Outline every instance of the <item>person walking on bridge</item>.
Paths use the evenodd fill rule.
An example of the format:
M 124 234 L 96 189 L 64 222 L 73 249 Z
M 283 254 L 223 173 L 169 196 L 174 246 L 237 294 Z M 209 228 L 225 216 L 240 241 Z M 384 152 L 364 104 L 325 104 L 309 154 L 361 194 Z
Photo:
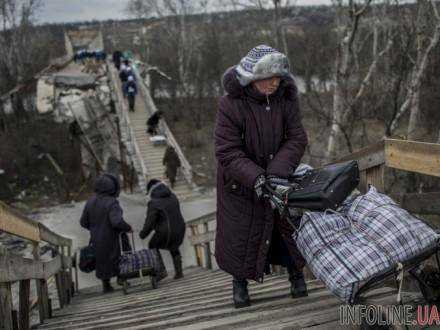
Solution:
M 123 218 L 123 211 L 117 199 L 120 192 L 120 185 L 118 179 L 114 176 L 110 174 L 104 174 L 97 178 L 95 185 L 95 195 L 88 200 L 83 211 L 80 221 L 80 225 L 91 232 L 90 244 L 95 248 L 96 258 L 96 277 L 102 280 L 104 293 L 112 292 L 113 288 L 110 283 L 111 278 L 117 276 L 119 273 L 118 263 L 120 255 L 120 251 L 119 234 L 127 232 L 131 232 L 132 228 Z M 128 250 L 125 246 L 123 250 Z
M 174 193 L 169 189 L 165 183 L 157 179 L 151 179 L 147 185 L 147 193 L 150 198 L 147 208 L 147 214 L 144 226 L 139 235 L 140 239 L 145 239 L 154 230 L 154 234 L 149 243 L 149 249 L 165 249 L 169 251 L 172 257 L 175 271 L 175 275 L 174 279 L 178 279 L 183 277 L 182 266 L 182 259 L 179 248 L 183 241 L 185 233 L 185 222 L 181 213 L 179 201 Z
M 129 77 L 133 77 L 134 81 L 136 81 L 136 77 L 132 67 L 131 66 L 127 66 L 126 69 L 127 77 L 127 81 Z
M 121 81 L 123 87 L 124 89 L 124 85 L 128 79 L 128 77 L 127 66 L 123 64 L 120 67 L 119 77 Z
M 305 262 L 292 237 L 293 229 L 286 219 L 273 210 L 270 203 L 264 196 L 264 186 L 274 178 L 287 178 L 297 167 L 304 153 L 308 140 L 300 118 L 297 87 L 290 73 L 288 60 L 285 55 L 266 45 L 261 45 L 254 48 L 235 66 L 228 69 L 223 76 L 223 84 L 226 94 L 220 98 L 214 133 L 217 168 L 217 200 L 216 259 L 220 268 L 233 275 L 233 300 L 236 308 L 250 306 L 250 300 L 247 287 L 248 279 L 261 282 L 271 263 L 287 267 L 291 284 L 291 296 L 295 297 L 307 295 L 307 289 L 302 270 Z
M 181 162 L 177 153 L 173 147 L 169 144 L 166 149 L 163 159 L 163 165 L 165 165 L 166 169 L 165 173 L 170 182 L 171 188 L 174 188 L 175 183 L 178 169 L 181 165 Z
M 128 101 L 129 107 L 129 111 L 135 112 L 135 101 L 137 93 L 138 92 L 137 85 L 133 77 L 133 76 L 130 75 L 125 85 L 124 86 L 124 94 Z
M 147 133 L 151 135 L 152 136 L 154 136 L 158 134 L 158 128 L 159 122 L 163 115 L 163 113 L 161 110 L 157 110 L 159 111 L 154 112 L 148 119 L 146 123 L 147 127 Z
M 113 60 L 114 64 L 118 71 L 119 70 L 120 70 L 122 54 L 122 52 L 118 50 L 115 50 L 113 54 Z

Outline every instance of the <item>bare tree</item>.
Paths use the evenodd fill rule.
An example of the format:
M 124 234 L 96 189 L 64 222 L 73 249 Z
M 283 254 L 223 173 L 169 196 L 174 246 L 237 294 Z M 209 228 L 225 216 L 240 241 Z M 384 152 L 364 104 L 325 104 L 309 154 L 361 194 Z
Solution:
M 27 78 L 28 64 L 32 62 L 34 54 L 29 50 L 33 44 L 33 22 L 35 15 L 41 4 L 40 0 L 0 0 L 0 20 L 1 24 L 0 39 L 0 65 L 3 77 L 9 81 L 9 88 L 21 82 Z
M 191 62 L 193 59 L 194 52 L 197 46 L 196 41 L 192 32 L 192 27 L 188 20 L 188 16 L 201 9 L 201 7 L 205 2 L 202 1 L 196 4 L 192 1 L 186 0 L 131 0 L 128 5 L 127 10 L 134 15 L 138 17 L 150 17 L 155 16 L 161 18 L 161 22 L 163 29 L 166 33 L 166 38 L 163 39 L 164 42 L 171 42 L 174 49 L 177 62 L 177 77 L 181 93 L 186 94 L 189 92 L 189 87 L 191 83 L 189 77 L 191 70 Z
M 389 51 L 393 43 L 393 37 L 390 27 L 385 24 L 386 13 L 381 13 L 381 15 L 372 18 L 367 16 L 367 11 L 371 8 L 372 0 L 366 0 L 362 3 L 358 3 L 353 0 L 349 0 L 348 6 L 345 5 L 342 0 L 337 0 L 336 6 L 338 11 L 336 19 L 336 27 L 339 40 L 336 55 L 335 64 L 332 118 L 330 132 L 326 150 L 326 158 L 331 159 L 335 156 L 338 141 L 341 135 L 344 136 L 347 146 L 350 152 L 352 151 L 350 136 L 344 132 L 347 125 L 352 127 L 352 123 L 347 123 L 347 119 L 354 113 L 367 88 L 376 74 L 379 62 Z M 365 37 L 373 39 L 371 57 L 370 63 L 367 68 L 366 72 L 362 77 L 358 62 L 358 56 Z M 372 32 L 370 28 L 362 29 L 361 23 L 362 19 L 373 26 Z M 381 39 L 384 40 L 381 50 L 379 48 L 379 34 L 383 35 Z
M 287 8 L 293 6 L 294 1 L 288 0 L 220 0 L 227 8 L 231 8 L 236 11 L 239 10 L 258 10 L 263 11 L 272 10 L 273 15 L 272 28 L 272 32 L 273 46 L 278 49 L 283 50 L 283 52 L 287 54 L 288 50 L 286 38 L 286 32 L 285 30 L 287 21 L 283 20 L 281 12 L 283 8 Z
M 440 39 L 440 17 L 436 3 L 432 0 L 418 0 L 417 6 L 416 47 L 416 60 L 410 59 L 414 63 L 407 86 L 407 91 L 406 96 L 398 111 L 390 124 L 390 134 L 394 133 L 398 126 L 399 121 L 404 114 L 410 111 L 410 117 L 407 132 L 407 139 L 418 139 L 420 136 L 420 98 L 422 79 L 424 78 L 429 62 L 429 57 L 438 44 Z M 425 24 L 430 18 L 434 21 L 432 36 L 429 36 L 430 32 Z M 406 56 L 411 56 L 409 52 Z

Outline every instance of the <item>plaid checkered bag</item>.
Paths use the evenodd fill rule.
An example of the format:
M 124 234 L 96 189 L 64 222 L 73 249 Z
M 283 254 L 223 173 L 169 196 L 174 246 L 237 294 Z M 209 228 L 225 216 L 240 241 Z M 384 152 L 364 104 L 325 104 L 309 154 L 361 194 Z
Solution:
M 119 272 L 121 277 L 127 276 L 140 270 L 150 270 L 152 274 L 156 276 L 158 280 L 159 280 L 167 276 L 166 271 L 161 255 L 155 250 L 144 249 L 130 253 L 123 254 L 120 258 L 119 263 Z
M 436 246 L 439 236 L 433 229 L 401 208 L 388 196 L 378 193 L 375 188 L 371 187 L 367 194 L 352 198 L 339 209 L 340 212 L 329 211 L 323 212 L 305 212 L 302 218 L 300 227 L 295 235 L 297 245 L 315 276 L 326 284 L 330 291 L 347 303 L 353 303 L 354 297 L 359 288 L 367 281 L 388 270 L 396 268 L 398 262 L 403 263 Z

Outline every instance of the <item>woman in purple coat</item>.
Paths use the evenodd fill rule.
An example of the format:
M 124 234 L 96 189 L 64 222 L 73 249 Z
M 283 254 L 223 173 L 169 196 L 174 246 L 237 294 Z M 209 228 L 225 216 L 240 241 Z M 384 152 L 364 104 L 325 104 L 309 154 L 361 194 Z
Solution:
M 226 93 L 219 101 L 215 131 L 215 151 L 217 162 L 217 216 L 216 259 L 220 268 L 233 275 L 233 299 L 236 308 L 250 306 L 250 301 L 247 288 L 247 278 L 261 282 L 269 264 L 280 264 L 288 268 L 292 297 L 305 296 L 307 291 L 302 270 L 305 262 L 292 238 L 293 229 L 286 219 L 281 217 L 271 206 L 269 201 L 264 197 L 264 184 L 275 178 L 287 178 L 297 167 L 303 155 L 308 141 L 306 133 L 301 122 L 296 85 L 290 73 L 288 60 L 285 55 L 268 46 L 261 45 L 254 48 L 234 67 L 227 70 L 223 77 L 223 83 Z
M 96 277 L 102 280 L 103 288 L 104 293 L 112 292 L 113 288 L 110 284 L 111 278 L 119 274 L 118 263 L 120 255 L 120 249 L 119 234 L 126 232 L 132 232 L 131 226 L 124 221 L 122 209 L 117 199 L 120 192 L 120 187 L 118 179 L 114 176 L 110 174 L 104 174 L 97 178 L 95 185 L 95 194 L 88 199 L 82 214 L 80 221 L 80 225 L 84 228 L 90 231 L 90 244 L 95 248 L 96 258 Z M 123 238 L 123 243 L 124 250 L 128 250 Z M 121 284 L 120 279 L 117 283 Z

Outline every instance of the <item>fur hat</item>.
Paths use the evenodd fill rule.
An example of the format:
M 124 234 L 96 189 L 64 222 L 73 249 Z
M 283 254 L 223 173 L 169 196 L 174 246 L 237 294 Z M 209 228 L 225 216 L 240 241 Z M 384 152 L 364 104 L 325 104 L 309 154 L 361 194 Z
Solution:
M 290 73 L 290 66 L 287 57 L 270 46 L 264 45 L 259 45 L 250 50 L 248 54 L 242 59 L 235 69 L 237 73 L 237 78 L 242 86 L 248 86 L 251 82 L 276 76 L 288 76 Z

